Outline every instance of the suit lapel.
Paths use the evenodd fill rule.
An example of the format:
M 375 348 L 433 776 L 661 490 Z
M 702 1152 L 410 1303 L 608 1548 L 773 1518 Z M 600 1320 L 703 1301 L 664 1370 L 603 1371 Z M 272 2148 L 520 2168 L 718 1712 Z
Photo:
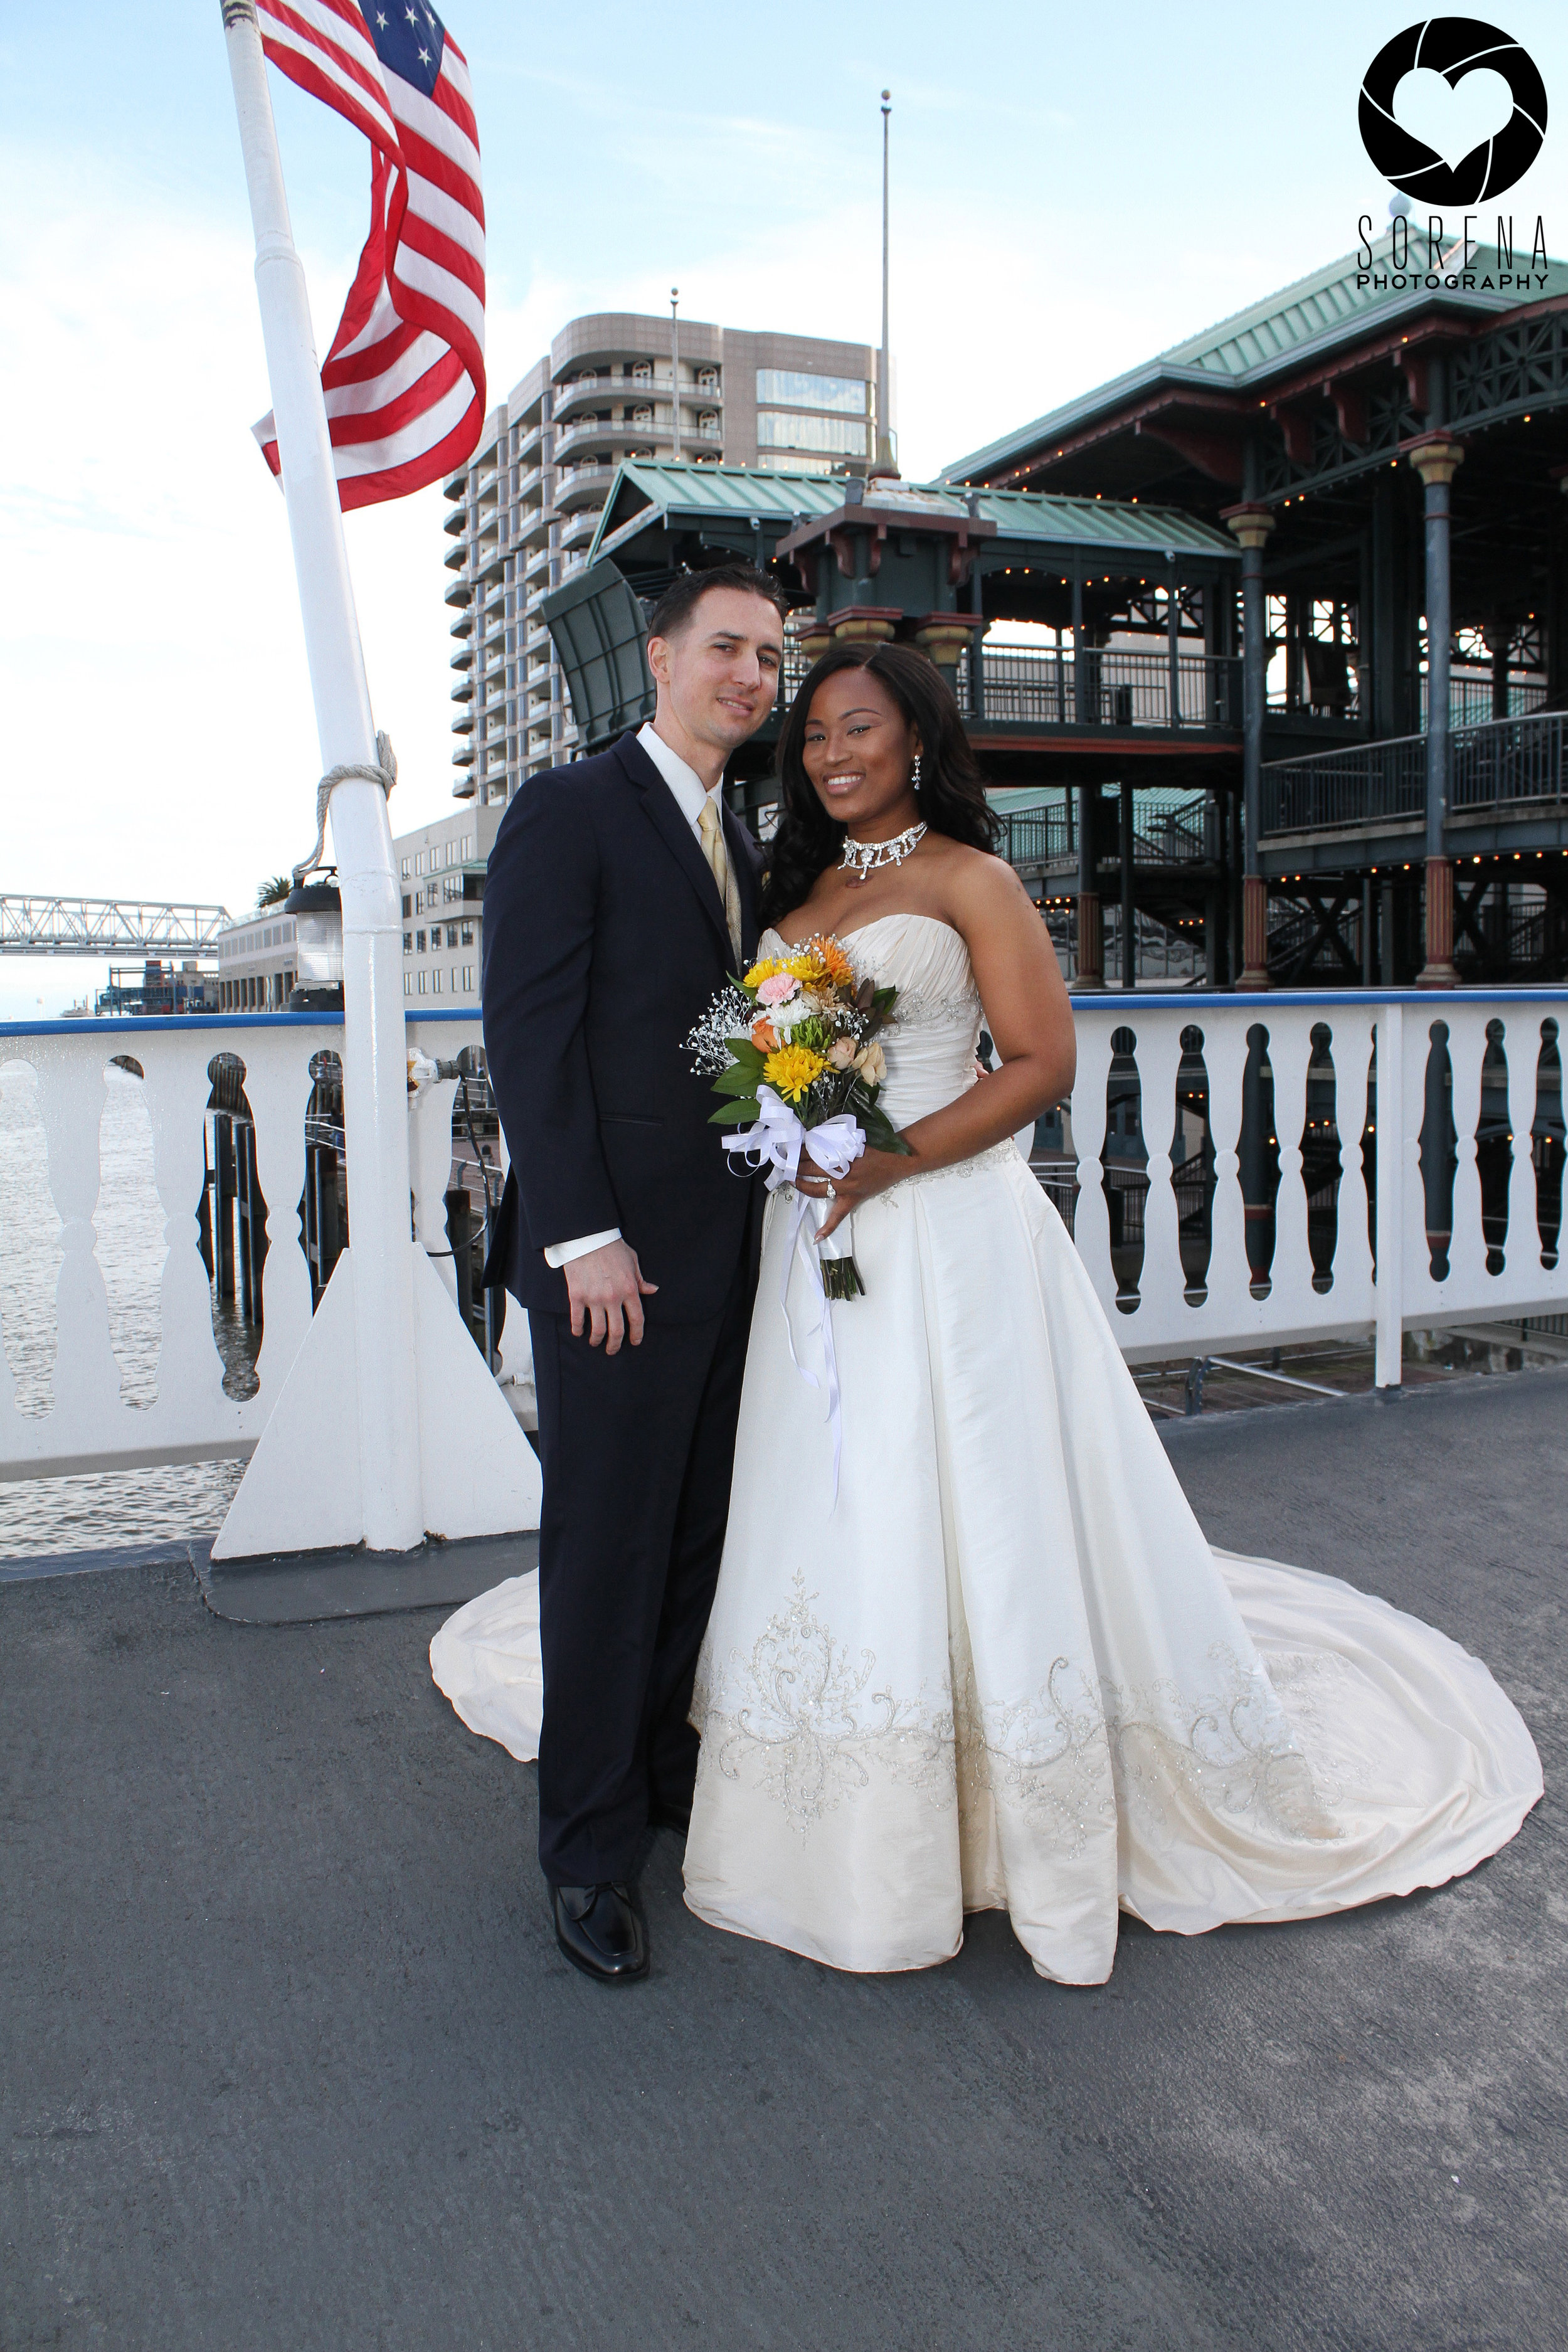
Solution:
M 613 747 L 629 778 L 639 789 L 646 815 L 691 886 L 719 938 L 726 968 L 732 967 L 733 954 L 723 905 L 715 879 L 696 837 L 659 772 L 634 734 L 626 735 Z M 738 863 L 735 869 L 742 894 L 744 949 L 749 864 Z M 732 821 L 724 811 L 725 837 L 732 860 L 736 856 L 732 839 Z

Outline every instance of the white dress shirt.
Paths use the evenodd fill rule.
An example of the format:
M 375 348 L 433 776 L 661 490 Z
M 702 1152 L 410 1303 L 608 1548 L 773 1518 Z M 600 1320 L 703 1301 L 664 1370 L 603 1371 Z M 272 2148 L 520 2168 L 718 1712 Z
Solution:
M 656 765 L 701 848 L 700 820 L 703 805 L 721 789 L 722 776 L 712 788 L 706 787 L 698 774 L 658 733 L 650 721 L 638 730 L 637 740 Z M 545 1247 L 543 1254 L 548 1265 L 558 1270 L 571 1260 L 621 1238 L 620 1228 L 615 1228 Z M 718 804 L 721 821 L 722 803 Z

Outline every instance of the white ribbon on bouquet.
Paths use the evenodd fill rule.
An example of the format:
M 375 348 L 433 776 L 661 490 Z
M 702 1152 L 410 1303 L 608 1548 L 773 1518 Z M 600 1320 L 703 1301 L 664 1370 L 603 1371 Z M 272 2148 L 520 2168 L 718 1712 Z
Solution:
M 725 1150 L 739 1155 L 753 1171 L 767 1165 L 766 1189 L 772 1192 L 796 1181 L 802 1149 L 807 1147 L 813 1162 L 830 1180 L 841 1179 L 866 1149 L 865 1132 L 848 1113 L 840 1113 L 809 1129 L 773 1089 L 763 1084 L 758 1090 L 758 1119 L 751 1126 L 721 1138 Z M 792 1359 L 798 1374 L 814 1389 L 823 1385 L 797 1354 L 788 1305 L 789 1284 L 797 1255 L 805 1264 L 818 1303 L 818 1315 L 810 1335 L 820 1338 L 833 1447 L 833 1503 L 837 1502 L 841 1458 L 841 1408 L 830 1303 L 823 1283 L 817 1250 L 807 1244 L 805 1229 L 817 1205 L 812 1196 L 799 1194 L 784 1264 L 779 1297 Z M 847 1217 L 829 1242 L 828 1255 L 847 1255 L 851 1248 Z

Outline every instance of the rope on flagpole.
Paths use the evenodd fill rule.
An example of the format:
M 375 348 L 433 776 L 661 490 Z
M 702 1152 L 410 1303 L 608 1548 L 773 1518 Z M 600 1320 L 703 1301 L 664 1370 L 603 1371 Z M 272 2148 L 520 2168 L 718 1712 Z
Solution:
M 329 770 L 319 781 L 316 809 L 318 830 L 313 849 L 306 860 L 291 868 L 294 884 L 299 887 L 307 876 L 322 866 L 328 813 L 332 792 L 339 783 L 354 779 L 378 784 L 389 797 L 397 778 L 397 761 L 390 738 L 384 730 L 376 731 L 377 763 L 341 763 Z

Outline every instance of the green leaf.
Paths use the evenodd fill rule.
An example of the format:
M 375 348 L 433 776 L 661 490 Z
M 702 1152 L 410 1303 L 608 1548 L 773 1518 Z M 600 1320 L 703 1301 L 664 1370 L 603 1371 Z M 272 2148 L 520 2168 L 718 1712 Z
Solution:
M 728 1126 L 750 1125 L 755 1122 L 758 1115 L 758 1106 L 755 1097 L 726 1103 L 710 1116 L 709 1123 Z
M 756 1096 L 758 1071 L 736 1065 L 722 1073 L 712 1081 L 712 1090 L 721 1094 Z
M 726 1041 L 738 1066 L 760 1071 L 766 1057 L 762 1051 L 748 1038 L 732 1038 Z

